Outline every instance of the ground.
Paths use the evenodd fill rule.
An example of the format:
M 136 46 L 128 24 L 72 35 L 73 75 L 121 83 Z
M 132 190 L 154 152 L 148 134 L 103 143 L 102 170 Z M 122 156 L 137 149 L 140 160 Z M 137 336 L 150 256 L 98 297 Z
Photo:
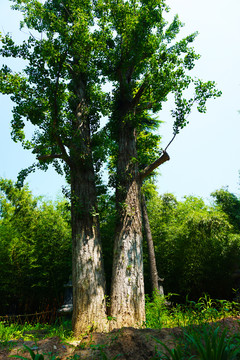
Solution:
M 95 360 L 101 359 L 106 360 L 113 360 L 118 355 L 117 359 L 122 360 L 143 360 L 152 359 L 156 353 L 156 349 L 162 349 L 161 344 L 157 343 L 155 339 L 158 339 L 169 347 L 173 348 L 183 332 L 183 327 L 176 327 L 158 330 L 152 329 L 146 329 L 124 328 L 113 331 L 109 333 L 92 333 L 84 337 L 80 340 L 70 344 L 62 343 L 58 337 L 49 338 L 40 340 L 36 343 L 32 341 L 24 341 L 22 340 L 9 342 L 8 348 L 0 349 L 0 360 L 7 359 L 10 354 L 14 360 L 14 355 L 19 355 L 29 359 L 31 358 L 28 352 L 23 351 L 23 343 L 37 352 L 47 354 L 43 359 L 54 359 L 53 355 L 56 355 L 55 360 L 58 358 L 64 360 L 76 359 Z M 230 334 L 232 335 L 240 332 L 240 317 L 231 318 L 218 321 L 217 324 L 221 329 L 227 328 Z M 214 326 L 216 323 L 212 323 Z

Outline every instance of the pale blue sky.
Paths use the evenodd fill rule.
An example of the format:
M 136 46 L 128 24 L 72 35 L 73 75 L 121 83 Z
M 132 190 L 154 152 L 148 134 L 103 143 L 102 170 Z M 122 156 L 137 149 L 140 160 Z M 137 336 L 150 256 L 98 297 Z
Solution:
M 230 191 L 239 194 L 240 146 L 239 136 L 240 132 L 240 92 L 240 44 L 239 40 L 240 34 L 240 23 L 239 19 L 240 9 L 240 0 L 203 0 L 199 1 L 191 0 L 169 0 L 168 3 L 174 12 L 178 13 L 180 18 L 185 24 L 183 33 L 187 34 L 197 30 L 199 34 L 195 42 L 194 48 L 202 55 L 194 70 L 195 75 L 205 80 L 213 80 L 217 82 L 218 88 L 224 93 L 220 99 L 210 100 L 206 116 L 195 112 L 189 116 L 190 123 L 181 133 L 169 149 L 171 161 L 163 166 L 161 170 L 162 176 L 158 179 L 159 192 L 173 192 L 178 198 L 187 194 L 192 194 L 208 198 L 211 192 L 223 186 L 229 186 Z M 167 122 L 163 127 L 164 143 L 170 138 L 171 130 L 168 119 L 170 119 L 167 111 L 159 115 Z
M 200 1 L 190 0 L 167 0 L 168 5 L 172 8 L 171 15 L 178 13 L 185 26 L 182 30 L 182 37 L 198 30 L 199 35 L 194 44 L 194 48 L 201 56 L 194 70 L 194 75 L 204 80 L 216 80 L 219 89 L 223 92 L 222 98 L 209 101 L 207 114 L 203 115 L 193 111 L 189 118 L 190 123 L 177 137 L 168 150 L 171 160 L 161 167 L 161 175 L 158 179 L 158 188 L 160 193 L 171 192 L 175 194 L 179 200 L 184 195 L 194 195 L 201 196 L 207 199 L 211 192 L 223 186 L 229 186 L 230 191 L 239 195 L 240 146 L 239 136 L 240 132 L 240 84 L 240 46 L 239 42 L 240 30 L 240 0 L 204 0 Z M 0 177 L 16 180 L 19 170 L 32 164 L 34 157 L 27 151 L 22 149 L 20 144 L 16 144 L 10 139 L 11 100 L 6 96 L 0 95 L 1 114 L 0 141 Z M 53 169 L 45 173 L 39 171 L 29 176 L 27 181 L 34 195 L 46 195 L 53 199 L 61 190 L 61 186 L 65 184 L 64 179 L 58 176 Z M 14 38 L 22 39 L 27 35 L 18 31 L 18 13 L 10 9 L 10 2 L 6 0 L 0 0 L 0 32 L 11 32 Z M 170 111 L 173 105 L 170 99 L 158 117 L 165 122 L 160 129 L 163 139 L 162 147 L 166 146 L 172 135 L 172 122 Z M 11 67 L 19 66 L 18 61 L 13 61 Z

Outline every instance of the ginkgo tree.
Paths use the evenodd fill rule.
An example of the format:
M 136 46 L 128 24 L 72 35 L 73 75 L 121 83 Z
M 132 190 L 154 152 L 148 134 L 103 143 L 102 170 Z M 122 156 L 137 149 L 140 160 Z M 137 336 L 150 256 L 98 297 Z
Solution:
M 91 29 L 94 23 L 91 1 L 75 0 L 49 0 L 45 1 L 27 0 L 15 0 L 13 8 L 22 11 L 24 19 L 22 25 L 29 29 L 29 37 L 20 45 L 16 45 L 8 34 L 1 37 L 2 46 L 0 54 L 5 57 L 23 58 L 27 65 L 21 73 L 14 73 L 8 66 L 3 66 L 0 73 L 0 91 L 4 94 L 10 94 L 14 103 L 12 125 L 12 140 L 22 142 L 23 147 L 32 151 L 38 161 L 20 174 L 21 179 L 36 167 L 45 170 L 51 163 L 60 174 L 64 172 L 71 187 L 72 252 L 74 301 L 73 308 L 73 327 L 76 335 L 96 323 L 99 329 L 106 329 L 105 283 L 96 199 L 96 177 L 102 158 L 103 152 L 98 144 L 102 142 L 103 133 L 97 132 L 101 116 L 106 114 L 108 106 L 107 99 L 101 89 L 101 78 L 96 64 L 98 49 L 98 43 Z M 24 127 L 27 120 L 35 126 L 35 132 L 30 140 L 25 140 Z
M 106 143 L 111 143 L 112 155 L 116 173 L 113 183 L 116 189 L 116 206 L 118 217 L 115 237 L 110 314 L 112 327 L 140 325 L 145 318 L 142 255 L 142 229 L 140 195 L 141 183 L 157 167 L 169 158 L 166 152 L 152 163 L 146 163 L 142 169 L 139 163 L 140 132 L 146 127 L 152 114 L 159 112 L 169 93 L 175 93 L 176 108 L 172 115 L 175 119 L 174 126 L 174 137 L 186 123 L 186 116 L 196 102 L 199 111 L 205 111 L 206 99 L 220 95 L 213 83 L 192 79 L 188 74 L 199 57 L 190 46 L 197 34 L 193 34 L 177 42 L 176 37 L 182 25 L 177 16 L 169 26 L 164 19 L 164 12 L 168 10 L 164 0 L 12 0 L 14 9 L 21 11 L 24 19 L 21 25 L 29 28 L 29 37 L 20 45 L 15 44 L 10 35 L 1 36 L 2 46 L 0 56 L 26 59 L 26 66 L 22 72 L 16 73 L 4 65 L 0 72 L 0 91 L 4 94 L 10 94 L 14 103 L 12 125 L 12 137 L 14 141 L 20 141 L 25 149 L 29 149 L 36 155 L 37 163 L 20 172 L 20 180 L 36 167 L 45 170 L 51 163 L 59 173 L 64 173 L 71 186 L 70 195 L 71 200 L 73 283 L 73 327 L 76 335 L 90 327 L 96 326 L 100 330 L 106 329 L 107 324 L 104 274 L 97 205 L 96 183 L 100 168 L 108 151 Z M 34 125 L 35 131 L 31 139 L 25 139 L 24 126 L 27 121 Z M 182 92 L 192 85 L 195 89 L 193 97 L 188 100 L 183 98 Z M 109 114 L 109 121 L 105 129 L 100 130 L 100 118 Z M 108 81 L 112 86 L 108 92 L 103 85 Z M 145 156 L 148 162 L 151 157 Z
M 176 109 L 171 113 L 174 119 L 174 138 L 187 123 L 187 117 L 195 103 L 200 112 L 205 112 L 207 98 L 220 96 L 220 92 L 216 90 L 214 82 L 204 82 L 189 76 L 189 71 L 193 69 L 195 62 L 199 57 L 190 45 L 194 40 L 197 33 L 192 34 L 181 40 L 177 41 L 177 36 L 182 25 L 177 16 L 173 20 L 169 26 L 164 18 L 164 13 L 168 10 L 165 1 L 159 0 L 122 0 L 116 1 L 106 0 L 100 2 L 98 16 L 99 40 L 104 42 L 103 53 L 100 61 L 103 75 L 113 84 L 113 98 L 109 126 L 112 140 L 116 143 L 114 148 L 116 175 L 115 179 L 116 195 L 116 205 L 118 216 L 115 237 L 111 294 L 111 316 L 117 319 L 112 327 L 132 326 L 145 320 L 143 269 L 141 203 L 141 184 L 154 169 L 170 158 L 165 150 L 153 163 L 148 162 L 143 169 L 139 157 L 139 134 L 145 122 L 147 127 L 149 116 L 160 111 L 169 93 L 175 94 Z M 183 91 L 192 87 L 194 95 L 187 100 L 183 96 Z M 100 38 L 104 33 L 104 39 Z

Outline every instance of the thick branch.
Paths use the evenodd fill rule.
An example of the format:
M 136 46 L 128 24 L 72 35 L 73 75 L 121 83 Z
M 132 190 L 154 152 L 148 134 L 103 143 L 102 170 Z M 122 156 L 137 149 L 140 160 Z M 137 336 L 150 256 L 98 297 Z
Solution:
M 67 54 L 65 51 L 59 65 L 59 69 L 57 74 L 55 88 L 53 100 L 54 109 L 53 124 L 53 135 L 62 153 L 63 154 L 57 158 L 62 158 L 69 166 L 71 165 L 71 161 L 69 156 L 68 155 L 64 145 L 62 141 L 61 137 L 58 133 L 58 116 L 59 112 L 57 100 L 59 85 L 59 81 L 63 64 L 66 58 Z
M 146 88 L 146 82 L 144 81 L 137 92 L 133 99 L 131 104 L 133 108 L 137 106 L 143 93 Z
M 62 158 L 69 166 L 71 165 L 71 161 L 70 158 L 67 153 L 65 147 L 62 142 L 61 137 L 56 134 L 54 134 L 55 139 L 58 145 L 62 152 L 62 155 L 57 156 L 56 158 Z
M 47 154 L 49 155 L 45 155 L 39 156 L 36 158 L 39 160 L 45 160 L 43 161 L 47 160 L 58 159 L 56 158 L 64 159 L 64 156 L 61 154 Z
M 140 176 L 141 180 L 143 180 L 152 172 L 159 166 L 163 164 L 165 162 L 169 160 L 170 160 L 170 158 L 167 152 L 164 151 L 160 158 L 159 158 L 154 162 L 146 167 L 145 169 L 140 172 Z

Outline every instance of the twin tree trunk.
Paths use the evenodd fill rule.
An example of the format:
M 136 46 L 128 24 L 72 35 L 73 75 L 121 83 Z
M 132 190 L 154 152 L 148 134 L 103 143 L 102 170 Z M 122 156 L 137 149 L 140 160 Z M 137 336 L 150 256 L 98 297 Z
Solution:
M 166 153 L 152 165 L 147 167 L 143 173 L 139 173 L 137 158 L 136 141 L 136 131 L 126 120 L 121 122 L 118 141 L 119 149 L 117 168 L 117 182 L 116 195 L 118 216 L 114 247 L 110 313 L 112 321 L 108 324 L 106 310 L 106 292 L 102 250 L 96 203 L 95 177 L 92 158 L 89 122 L 82 120 L 80 130 L 81 134 L 75 140 L 71 156 L 70 170 L 71 174 L 72 248 L 72 259 L 73 267 L 72 271 L 73 283 L 73 331 L 76 336 L 87 330 L 96 329 L 100 331 L 108 330 L 108 325 L 111 329 L 126 326 L 141 326 L 145 318 L 145 305 L 142 238 L 141 187 L 142 179 L 162 163 L 169 159 Z M 77 118 L 81 117 L 81 108 L 78 113 Z
M 140 191 L 141 189 L 141 183 L 139 177 L 136 148 L 136 136 L 132 128 L 123 123 L 119 135 L 119 149 L 117 169 L 117 188 L 116 193 L 118 217 L 115 238 L 113 260 L 112 286 L 111 289 L 111 304 L 110 313 L 113 318 L 110 324 L 110 329 L 125 326 L 140 326 L 145 319 L 145 308 L 144 287 L 143 264 L 142 238 L 141 199 Z
M 136 160 L 136 140 L 134 132 L 126 129 L 120 134 L 118 170 L 117 204 L 119 217 L 116 232 L 113 259 L 113 266 L 110 315 L 114 319 L 108 324 L 106 315 L 105 280 L 98 217 L 96 213 L 96 200 L 95 179 L 92 161 L 76 162 L 71 171 L 72 215 L 72 226 L 73 282 L 73 329 L 76 336 L 94 328 L 100 331 L 116 328 L 124 326 L 141 326 L 145 318 L 145 309 L 142 240 L 141 193 L 141 181 Z M 163 154 L 161 163 L 169 159 L 168 155 Z

